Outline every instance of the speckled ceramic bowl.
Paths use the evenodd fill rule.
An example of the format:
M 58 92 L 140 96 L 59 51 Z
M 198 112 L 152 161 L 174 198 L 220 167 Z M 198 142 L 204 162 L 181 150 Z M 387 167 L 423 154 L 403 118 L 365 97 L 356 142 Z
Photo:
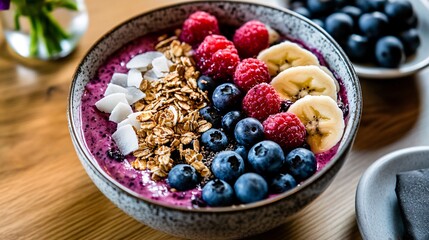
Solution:
M 312 201 L 326 189 L 343 164 L 352 145 L 357 131 L 361 114 L 361 107 L 362 103 L 360 86 L 354 70 L 346 55 L 328 34 L 308 20 L 287 10 L 250 3 L 221 1 L 199 2 L 186 3 L 165 7 L 144 13 L 125 22 L 106 34 L 91 48 L 78 67 L 71 86 L 68 109 L 69 126 L 71 135 L 77 154 L 89 176 L 100 190 L 104 194 L 117 206 L 132 217 L 151 227 L 173 235 L 196 239 L 223 239 L 244 237 L 269 230 L 284 223 L 287 218 L 300 210 Z M 346 128 L 337 153 L 329 163 L 319 172 L 294 189 L 278 196 L 254 203 L 235 207 L 189 209 L 164 204 L 140 197 L 119 183 L 110 176 L 99 166 L 87 147 L 81 125 L 81 99 L 85 86 L 95 75 L 99 67 L 110 55 L 132 39 L 150 32 L 157 31 L 174 26 L 184 21 L 187 16 L 197 10 L 207 11 L 217 16 L 220 22 L 239 26 L 246 21 L 257 19 L 273 27 L 283 35 L 298 39 L 313 49 L 317 49 L 325 58 L 326 62 L 336 75 L 340 78 L 347 93 L 349 112 L 346 122 Z

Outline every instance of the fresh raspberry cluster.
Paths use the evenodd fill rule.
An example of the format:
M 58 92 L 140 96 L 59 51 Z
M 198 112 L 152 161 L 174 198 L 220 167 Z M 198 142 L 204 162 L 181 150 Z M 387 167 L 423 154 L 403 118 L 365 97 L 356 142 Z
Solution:
M 257 59 L 252 58 L 248 58 L 240 62 L 237 67 L 234 74 L 234 83 L 241 89 L 247 92 L 254 86 L 260 83 L 269 83 L 271 79 L 270 80 L 270 76 L 267 65 L 263 62 Z
M 241 57 L 245 58 L 254 57 L 261 51 L 269 46 L 269 34 L 267 29 L 265 25 L 259 21 L 255 20 L 246 23 L 236 30 L 235 35 L 234 33 L 233 41 Z
M 238 53 L 233 43 L 221 35 L 208 35 L 199 46 L 196 51 L 197 66 L 203 74 L 207 74 L 211 76 L 216 75 L 215 80 L 226 80 L 217 77 L 228 77 L 226 78 L 231 79 L 236 67 L 240 60 Z M 226 66 L 221 62 L 223 61 L 227 62 L 232 65 Z M 216 52 L 221 51 L 218 53 Z
M 299 118 L 295 114 L 286 112 L 282 112 L 272 115 L 270 115 L 263 123 L 265 137 L 270 140 L 274 141 L 280 145 L 284 149 L 291 149 L 302 146 L 305 140 L 306 135 L 306 131 L 305 127 Z
M 217 18 L 213 16 L 206 12 L 201 11 L 197 11 L 189 16 L 185 21 L 182 27 L 182 31 L 180 36 L 180 40 L 188 43 L 192 45 L 198 44 L 202 42 L 206 36 L 213 34 L 219 34 L 219 30 Z
M 278 113 L 280 109 L 281 100 L 278 94 L 272 86 L 266 83 L 262 83 L 253 87 L 249 90 L 244 98 L 242 103 L 242 107 L 247 116 L 255 118 L 262 122 L 264 120 L 270 115 Z

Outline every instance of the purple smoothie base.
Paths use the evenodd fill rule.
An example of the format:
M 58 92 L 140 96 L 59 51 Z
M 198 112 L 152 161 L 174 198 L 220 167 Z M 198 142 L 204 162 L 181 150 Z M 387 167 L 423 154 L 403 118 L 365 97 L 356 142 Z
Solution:
M 117 148 L 111 136 L 116 130 L 117 124 L 108 120 L 109 115 L 98 111 L 95 106 L 95 102 L 102 98 L 113 73 L 127 73 L 128 69 L 124 66 L 133 56 L 148 51 L 153 51 L 159 35 L 159 33 L 153 33 L 137 39 L 131 42 L 109 57 L 105 63 L 100 67 L 95 78 L 90 81 L 86 86 L 82 99 L 82 122 L 83 130 L 87 146 L 101 168 L 114 179 L 127 188 L 135 192 L 144 198 L 148 198 L 169 204 L 191 208 L 198 206 L 201 193 L 201 187 L 191 190 L 180 192 L 171 192 L 165 180 L 157 182 L 151 180 L 149 171 L 137 171 L 129 164 L 135 159 L 130 153 L 122 163 L 108 157 L 107 152 L 110 150 L 116 150 Z M 321 170 L 337 152 L 339 144 L 326 152 L 316 155 L 317 163 L 317 171 Z M 343 104 L 347 104 L 346 92 L 342 86 L 339 95 Z M 321 63 L 326 66 L 326 63 L 320 53 L 311 49 L 318 57 Z M 305 46 L 301 41 L 299 44 Z M 273 194 L 268 197 L 277 196 Z

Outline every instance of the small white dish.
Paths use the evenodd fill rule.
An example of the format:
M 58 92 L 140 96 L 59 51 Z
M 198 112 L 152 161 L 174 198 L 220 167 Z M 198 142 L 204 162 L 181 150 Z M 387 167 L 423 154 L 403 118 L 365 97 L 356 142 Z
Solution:
M 359 229 L 363 239 L 367 240 L 390 239 L 403 239 L 404 233 L 405 232 L 399 208 L 395 191 L 396 181 L 396 174 L 400 172 L 429 168 L 429 146 L 423 146 L 408 148 L 396 151 L 386 155 L 376 161 L 365 171 L 360 180 L 357 188 L 355 205 L 356 209 L 356 217 Z
M 375 79 L 384 80 L 403 77 L 413 74 L 429 65 L 429 20 L 428 16 L 429 10 L 429 1 L 425 0 L 409 0 L 412 4 L 418 18 L 418 27 L 417 29 L 420 35 L 421 44 L 416 54 L 413 56 L 407 59 L 405 63 L 401 64 L 399 68 L 395 68 L 393 69 L 378 67 L 374 65 L 367 65 L 363 64 L 353 63 L 355 70 L 359 77 Z

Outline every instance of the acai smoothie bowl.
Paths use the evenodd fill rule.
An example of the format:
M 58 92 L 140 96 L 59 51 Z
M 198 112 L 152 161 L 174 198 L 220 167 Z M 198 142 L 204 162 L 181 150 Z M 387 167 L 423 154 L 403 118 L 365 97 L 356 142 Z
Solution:
M 322 193 L 342 166 L 353 143 L 360 120 L 362 100 L 358 79 L 347 57 L 335 41 L 319 27 L 290 11 L 252 3 L 223 1 L 209 2 L 199 1 L 173 5 L 141 14 L 121 24 L 102 37 L 88 52 L 78 67 L 71 86 L 68 112 L 70 133 L 79 158 L 87 173 L 99 189 L 116 205 L 125 212 L 146 225 L 173 235 L 189 238 L 223 239 L 243 237 L 263 232 L 280 225 Z

